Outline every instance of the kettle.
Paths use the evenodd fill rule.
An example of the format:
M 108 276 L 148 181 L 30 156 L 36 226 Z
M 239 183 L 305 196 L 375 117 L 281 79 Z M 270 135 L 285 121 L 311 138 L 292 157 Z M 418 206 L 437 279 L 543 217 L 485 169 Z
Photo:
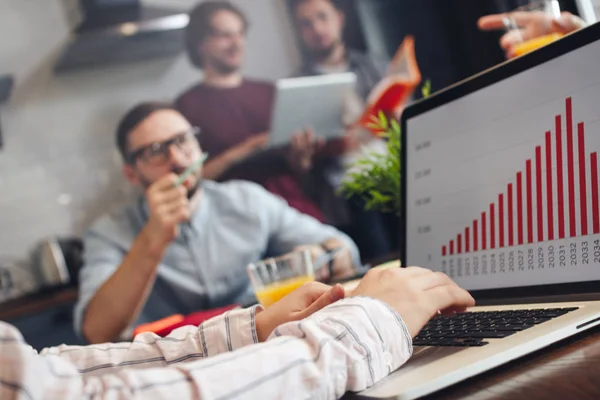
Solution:
M 48 288 L 67 285 L 74 285 L 78 283 L 78 274 L 83 262 L 83 244 L 81 240 L 74 238 L 63 239 L 51 238 L 44 241 L 33 251 L 32 262 L 39 278 L 41 286 Z

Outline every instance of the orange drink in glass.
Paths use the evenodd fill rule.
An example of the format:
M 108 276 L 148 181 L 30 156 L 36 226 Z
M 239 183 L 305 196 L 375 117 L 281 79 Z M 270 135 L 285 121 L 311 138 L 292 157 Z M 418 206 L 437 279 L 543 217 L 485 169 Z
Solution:
M 268 259 L 248 265 L 247 270 L 253 288 L 258 301 L 265 307 L 269 307 L 304 284 L 315 280 L 312 256 L 308 250 L 305 250 L 292 253 L 281 257 Z
M 535 32 L 524 32 L 517 22 L 518 14 L 527 13 L 542 13 L 552 18 L 559 18 L 561 14 L 559 0 L 533 0 L 528 4 L 520 7 L 507 14 L 507 17 L 504 22 L 507 32 L 515 31 L 515 37 L 522 39 L 521 42 L 513 45 L 513 56 L 520 56 L 535 50 L 555 41 L 561 38 L 564 34 L 556 33 L 552 33 L 536 36 Z M 544 30 L 548 28 L 541 26 L 537 26 L 529 29 Z M 525 35 L 536 37 L 527 40 L 522 37 Z

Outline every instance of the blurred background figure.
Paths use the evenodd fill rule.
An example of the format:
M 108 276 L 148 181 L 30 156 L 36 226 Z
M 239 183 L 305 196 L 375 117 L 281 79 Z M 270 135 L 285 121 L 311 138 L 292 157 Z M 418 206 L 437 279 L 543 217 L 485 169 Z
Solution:
M 500 39 L 500 44 L 508 59 L 523 54 L 527 51 L 556 39 L 565 34 L 573 32 L 586 26 L 585 20 L 568 12 L 549 12 L 545 10 L 520 10 L 515 12 L 490 15 L 482 17 L 478 22 L 478 26 L 484 31 L 499 30 L 508 30 Z M 543 5 L 544 2 L 537 2 Z M 539 40 L 544 38 L 548 38 L 545 40 Z M 531 45 L 527 46 L 528 41 Z
M 289 0 L 300 41 L 302 56 L 303 54 L 302 66 L 297 74 L 302 76 L 346 72 L 354 72 L 358 77 L 357 90 L 360 97 L 364 100 L 373 88 L 382 78 L 387 68 L 388 59 L 382 56 L 374 56 L 347 46 L 343 36 L 347 21 L 345 12 L 340 6 L 340 0 Z
M 317 258 L 330 249 L 341 247 L 347 250 L 334 260 L 328 278 L 342 278 L 351 275 L 360 261 L 355 244 L 340 232 L 292 209 L 285 202 L 253 183 L 238 181 L 221 184 L 203 180 L 202 150 L 188 121 L 169 104 L 147 102 L 132 108 L 123 118 L 117 129 L 117 143 L 124 162 L 123 171 L 129 183 L 144 189 L 145 194 L 125 206 L 108 212 L 94 223 L 84 236 L 85 262 L 80 274 L 80 295 L 75 314 L 75 327 L 89 342 L 98 343 L 115 340 L 130 327 L 179 314 L 185 314 L 243 303 L 252 292 L 245 268 L 249 263 L 295 251 L 301 246 Z
M 265 150 L 268 145 L 270 124 L 274 98 L 274 84 L 243 77 L 242 70 L 246 48 L 246 37 L 250 22 L 243 12 L 231 3 L 208 1 L 199 4 L 190 14 L 190 20 L 185 36 L 187 54 L 193 65 L 203 72 L 203 81 L 180 95 L 176 101 L 177 106 L 192 123 L 200 128 L 200 140 L 209 156 L 205 169 L 205 178 L 221 181 L 233 179 L 245 179 L 261 184 L 270 191 L 281 196 L 293 207 L 322 221 L 326 220 L 319 208 L 303 191 L 300 182 L 304 173 L 310 168 L 313 149 L 317 144 L 313 133 L 299 133 L 303 144 L 282 150 Z
M 344 158 L 355 159 L 352 155 L 360 152 L 361 147 L 384 148 L 382 141 L 352 125 L 357 121 L 365 106 L 367 98 L 373 89 L 385 76 L 389 60 L 381 56 L 374 56 L 347 46 L 344 39 L 347 18 L 339 0 L 288 0 L 291 8 L 303 57 L 302 65 L 297 74 L 303 76 L 352 72 L 357 76 L 355 108 L 345 119 L 348 126 L 345 138 L 328 143 L 325 149 L 319 153 L 320 162 L 314 172 L 316 185 L 312 191 L 326 210 L 331 210 L 327 215 L 332 215 L 337 224 L 342 226 L 358 244 L 366 258 L 379 257 L 390 253 L 398 247 L 398 218 L 378 212 L 365 210 L 365 203 L 360 199 L 352 198 L 347 201 L 336 194 L 347 171 L 349 162 L 344 163 Z

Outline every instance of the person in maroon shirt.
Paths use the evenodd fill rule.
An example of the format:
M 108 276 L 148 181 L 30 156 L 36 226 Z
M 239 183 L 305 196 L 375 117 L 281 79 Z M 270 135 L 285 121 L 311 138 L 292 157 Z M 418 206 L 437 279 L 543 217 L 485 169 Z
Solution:
M 248 22 L 244 14 L 232 4 L 224 1 L 210 1 L 199 4 L 190 14 L 190 21 L 186 31 L 186 46 L 190 62 L 204 72 L 204 80 L 180 95 L 176 102 L 177 107 L 186 118 L 200 129 L 199 141 L 210 156 L 204 168 L 205 178 L 220 181 L 235 179 L 245 179 L 261 184 L 268 190 L 283 197 L 292 207 L 319 220 L 324 221 L 323 213 L 302 189 L 301 182 L 312 165 L 312 155 L 323 145 L 311 131 L 300 132 L 295 135 L 288 149 L 265 150 L 267 143 L 275 92 L 274 84 L 249 79 L 242 76 L 241 69 L 243 63 Z

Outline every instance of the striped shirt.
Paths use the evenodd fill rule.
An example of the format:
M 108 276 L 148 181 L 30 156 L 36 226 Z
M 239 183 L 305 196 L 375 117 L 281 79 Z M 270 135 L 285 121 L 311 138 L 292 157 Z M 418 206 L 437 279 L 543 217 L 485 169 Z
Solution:
M 411 338 L 401 317 L 386 304 L 369 298 L 350 298 L 331 305 L 305 320 L 287 323 L 277 328 L 265 343 L 258 344 L 255 321 L 259 308 L 234 310 L 206 322 L 199 327 L 182 327 L 163 339 L 148 333 L 139 335 L 130 343 L 108 344 L 81 347 L 64 345 L 44 350 L 39 354 L 24 342 L 20 333 L 10 325 L 0 322 L 0 399 L 23 399 L 208 399 L 336 399 L 348 391 L 361 391 L 374 384 L 402 365 L 412 354 Z

